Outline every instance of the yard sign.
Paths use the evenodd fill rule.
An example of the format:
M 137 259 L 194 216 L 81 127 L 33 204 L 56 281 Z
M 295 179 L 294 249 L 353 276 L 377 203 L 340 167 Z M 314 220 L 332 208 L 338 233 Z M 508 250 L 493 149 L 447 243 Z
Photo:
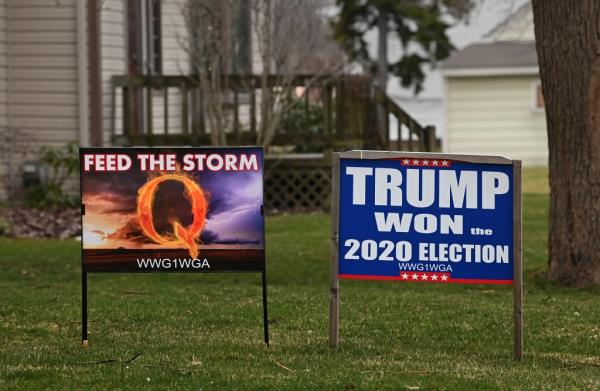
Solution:
M 380 280 L 436 284 L 460 283 L 465 284 L 514 284 L 515 358 L 522 358 L 522 292 L 520 162 L 494 156 L 453 155 L 423 153 L 405 153 L 362 151 L 352 151 L 334 155 L 333 167 L 332 262 L 330 329 L 331 346 L 337 346 L 339 310 L 339 279 Z
M 80 148 L 82 218 L 82 341 L 87 346 L 87 274 L 91 272 L 104 273 L 118 272 L 163 273 L 257 272 L 262 274 L 264 335 L 265 343 L 269 342 L 268 335 L 263 204 L 263 149 L 256 147 L 240 148 Z

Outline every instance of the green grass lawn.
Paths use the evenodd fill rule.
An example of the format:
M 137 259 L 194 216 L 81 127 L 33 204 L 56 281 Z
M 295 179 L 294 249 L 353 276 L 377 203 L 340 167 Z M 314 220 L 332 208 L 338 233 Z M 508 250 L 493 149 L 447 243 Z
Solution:
M 0 389 L 39 389 L 110 388 L 277 389 L 596 389 L 600 388 L 600 303 L 597 290 L 576 290 L 559 287 L 545 281 L 548 200 L 544 180 L 527 171 L 525 178 L 535 183 L 524 197 L 525 337 L 525 361 L 518 363 L 512 359 L 512 287 L 496 286 L 419 285 L 394 282 L 341 281 L 341 343 L 337 352 L 327 347 L 329 243 L 329 217 L 324 214 L 279 216 L 267 219 L 268 272 L 272 344 L 267 349 L 262 342 L 261 293 L 260 275 L 160 275 L 92 274 L 89 279 L 90 321 L 90 348 L 83 350 L 80 344 L 80 243 L 72 240 L 0 240 Z

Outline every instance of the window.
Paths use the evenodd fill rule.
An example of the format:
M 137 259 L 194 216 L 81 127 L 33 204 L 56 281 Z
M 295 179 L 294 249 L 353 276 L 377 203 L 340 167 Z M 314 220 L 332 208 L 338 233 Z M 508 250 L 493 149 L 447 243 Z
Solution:
M 160 0 L 128 0 L 127 5 L 128 35 L 127 41 L 128 45 L 127 55 L 128 59 L 128 70 L 130 74 L 158 74 L 162 73 L 162 49 L 161 26 L 161 4 Z
M 127 0 L 127 69 L 129 75 L 141 75 L 162 74 L 161 5 L 161 0 Z M 149 128 L 147 117 L 148 109 L 148 99 L 143 90 L 139 88 L 133 97 L 132 105 L 129 109 L 134 111 L 130 132 L 144 134 Z
M 149 0 L 149 11 L 148 20 L 150 21 L 148 35 L 149 38 L 148 43 L 149 63 L 151 68 L 149 69 L 150 73 L 157 74 L 162 74 L 162 50 L 161 15 L 161 0 Z
M 540 81 L 537 81 L 533 83 L 533 103 L 532 107 L 533 111 L 535 111 L 539 112 L 544 111 L 545 106 L 543 93 L 542 90 L 542 86 Z

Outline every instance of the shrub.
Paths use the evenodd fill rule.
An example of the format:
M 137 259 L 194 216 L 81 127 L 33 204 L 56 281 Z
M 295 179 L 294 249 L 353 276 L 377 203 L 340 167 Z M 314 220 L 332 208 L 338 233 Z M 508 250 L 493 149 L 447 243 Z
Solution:
M 79 165 L 78 158 L 78 145 L 71 143 L 59 147 L 43 146 L 40 151 L 40 156 L 38 162 L 43 173 L 40 184 L 28 188 L 26 200 L 29 206 L 44 208 L 74 206 L 78 204 L 79 200 L 77 196 L 66 194 L 64 190 L 64 185 L 67 179 L 78 170 Z

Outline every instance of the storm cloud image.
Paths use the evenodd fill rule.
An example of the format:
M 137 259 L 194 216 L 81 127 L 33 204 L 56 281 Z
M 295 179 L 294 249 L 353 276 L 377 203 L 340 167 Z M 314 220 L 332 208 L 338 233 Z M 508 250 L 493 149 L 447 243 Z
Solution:
M 83 249 L 153 249 L 169 247 L 149 238 L 141 227 L 137 212 L 139 189 L 160 172 L 142 171 L 135 154 L 149 149 L 110 149 L 111 153 L 126 153 L 131 156 L 132 166 L 126 171 L 84 171 L 81 176 L 82 202 L 85 206 L 85 214 L 83 218 Z M 198 246 L 201 254 L 203 249 L 264 249 L 264 220 L 261 210 L 263 201 L 262 150 L 255 148 L 252 152 L 258 154 L 259 170 L 219 170 L 205 169 L 179 173 L 196 182 L 202 190 L 207 204 L 204 225 L 199 235 Z M 173 222 L 177 222 L 183 227 L 189 227 L 194 219 L 191 202 L 186 195 L 186 189 L 183 183 L 173 180 L 165 180 L 156 188 L 152 207 L 153 225 L 161 237 L 174 238 Z M 184 155 L 192 152 L 205 154 L 214 153 L 238 156 L 249 151 L 232 148 L 202 149 L 186 148 L 174 148 L 166 151 L 177 155 L 178 168 Z

